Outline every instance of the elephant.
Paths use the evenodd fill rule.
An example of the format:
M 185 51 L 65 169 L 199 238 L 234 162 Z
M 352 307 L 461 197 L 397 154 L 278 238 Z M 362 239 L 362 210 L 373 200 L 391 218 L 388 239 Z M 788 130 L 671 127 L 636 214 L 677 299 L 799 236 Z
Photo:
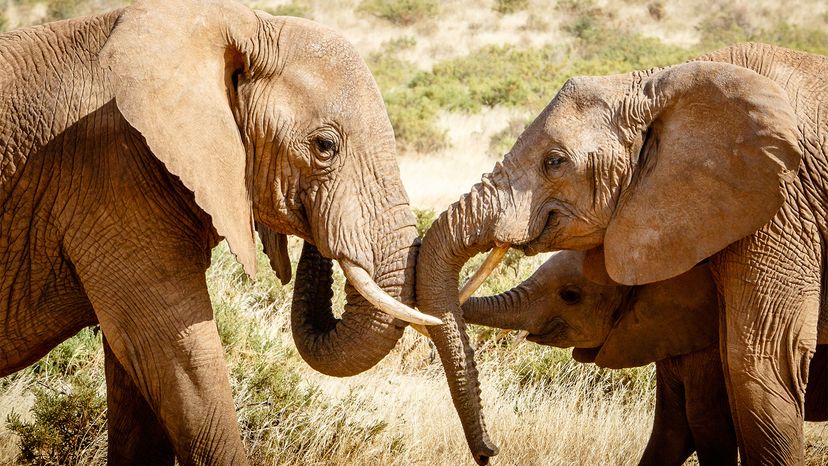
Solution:
M 85 326 L 99 323 L 105 342 L 110 464 L 200 464 L 247 465 L 222 350 L 205 281 L 213 247 L 223 238 L 247 275 L 256 273 L 256 230 L 275 271 L 284 284 L 292 278 L 285 237 L 293 234 L 306 241 L 296 274 L 291 320 L 294 340 L 302 357 L 315 369 L 332 376 L 348 376 L 369 369 L 393 349 L 409 321 L 428 326 L 440 320 L 414 310 L 415 263 L 419 247 L 415 219 L 399 176 L 394 135 L 378 86 L 354 47 L 340 34 L 306 19 L 272 16 L 228 0 L 139 0 L 124 9 L 0 34 L 0 144 L 0 377 L 25 367 Z M 341 318 L 334 317 L 331 306 L 331 260 L 339 261 L 346 277 L 347 304 Z
M 701 464 L 737 465 L 736 436 L 728 403 L 723 370 L 718 348 L 718 305 L 715 284 L 706 263 L 668 280 L 633 287 L 590 282 L 583 274 L 584 252 L 562 250 L 542 264 L 534 274 L 513 289 L 496 296 L 470 298 L 462 307 L 464 322 L 494 327 L 527 331 L 527 340 L 540 344 L 559 347 L 574 347 L 572 353 L 575 360 L 615 369 L 641 366 L 654 362 L 656 369 L 656 406 L 651 435 L 639 463 L 643 465 L 682 465 L 695 449 Z M 828 421 L 826 405 L 828 382 L 824 375 L 809 380 L 805 400 L 805 421 Z M 810 366 L 824 369 L 828 346 L 818 345 Z
M 632 286 L 670 279 L 708 258 L 720 299 L 720 347 L 728 395 L 742 461 L 746 464 L 803 464 L 803 405 L 810 361 L 818 341 L 818 316 L 823 305 L 828 195 L 828 106 L 823 104 L 828 83 L 828 58 L 760 43 L 746 43 L 715 51 L 683 64 L 617 75 L 570 78 L 491 172 L 439 216 L 424 236 L 419 255 L 416 291 L 418 309 L 443 319 L 444 325 L 429 327 L 443 362 L 452 396 L 473 456 L 481 463 L 497 451 L 485 428 L 473 351 L 466 335 L 457 290 L 459 269 L 472 255 L 491 249 L 515 247 L 529 254 L 565 249 L 587 251 L 584 268 L 588 277 Z

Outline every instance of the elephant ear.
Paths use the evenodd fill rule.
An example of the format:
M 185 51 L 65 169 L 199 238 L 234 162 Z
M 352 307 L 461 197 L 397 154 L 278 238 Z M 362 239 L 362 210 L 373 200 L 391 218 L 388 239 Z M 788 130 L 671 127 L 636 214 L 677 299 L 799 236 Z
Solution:
M 584 257 L 582 271 L 584 277 L 588 280 L 596 284 L 604 286 L 620 286 L 609 275 L 606 269 L 605 262 L 604 246 L 599 246 L 589 250 L 584 253 Z
M 725 63 L 693 62 L 655 73 L 643 85 L 640 105 L 634 105 L 642 114 L 634 116 L 645 136 L 631 184 L 622 194 L 604 237 L 606 268 L 613 280 L 628 285 L 649 283 L 674 277 L 734 242 L 758 230 L 774 216 L 785 200 L 782 183 L 793 181 L 800 163 L 799 134 L 796 117 L 785 92 L 775 82 L 748 69 Z
M 600 366 L 614 369 L 640 366 L 672 356 L 682 355 L 708 347 L 718 340 L 718 304 L 716 287 L 707 264 L 693 268 L 680 276 L 664 281 L 635 287 L 625 309 L 595 357 L 594 362 Z
M 142 134 L 154 155 L 193 192 L 198 205 L 209 214 L 218 233 L 226 238 L 233 253 L 249 275 L 255 274 L 255 247 L 251 201 L 246 185 L 246 154 L 231 106 L 234 98 L 233 74 L 243 68 L 245 61 L 237 46 L 257 33 L 258 20 L 251 10 L 231 1 L 203 1 L 138 0 L 123 12 L 100 55 L 101 64 L 109 69 L 117 107 L 129 123 Z
M 256 228 L 262 242 L 264 252 L 268 256 L 270 265 L 283 285 L 287 285 L 290 281 L 292 277 L 292 272 L 291 265 L 288 253 L 288 244 L 287 235 L 275 232 L 263 224 L 256 222 Z

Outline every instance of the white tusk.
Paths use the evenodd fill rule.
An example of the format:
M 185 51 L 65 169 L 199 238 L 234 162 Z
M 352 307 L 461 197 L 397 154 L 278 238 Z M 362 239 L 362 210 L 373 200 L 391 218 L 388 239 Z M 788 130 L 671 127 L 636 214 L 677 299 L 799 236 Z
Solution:
M 413 309 L 401 303 L 390 296 L 377 285 L 366 270 L 346 259 L 341 259 L 339 262 L 347 280 L 354 286 L 361 295 L 377 308 L 389 315 L 396 318 L 410 323 L 424 325 L 440 325 L 444 322 L 437 318 L 423 313 Z
M 481 266 L 465 284 L 460 291 L 459 296 L 459 303 L 462 305 L 485 281 L 501 261 L 508 250 L 510 246 L 508 244 L 494 247 Z

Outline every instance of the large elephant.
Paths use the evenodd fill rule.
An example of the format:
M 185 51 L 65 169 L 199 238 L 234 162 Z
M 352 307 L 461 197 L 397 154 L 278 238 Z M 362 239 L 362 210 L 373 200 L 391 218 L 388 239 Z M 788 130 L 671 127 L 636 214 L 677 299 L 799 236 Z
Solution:
M 111 13 L 0 34 L 0 156 L 0 377 L 25 367 L 84 326 L 99 322 L 105 338 L 110 464 L 173 464 L 175 454 L 181 464 L 246 464 L 224 360 L 205 281 L 211 250 L 223 236 L 248 275 L 255 273 L 255 223 L 281 280 L 291 279 L 284 235 L 297 235 L 307 242 L 298 267 L 292 319 L 295 343 L 310 365 L 328 375 L 345 376 L 369 369 L 394 347 L 408 321 L 427 324 L 439 321 L 407 307 L 413 303 L 415 261 L 419 245 L 415 223 L 396 165 L 394 135 L 375 81 L 354 48 L 338 34 L 313 22 L 258 13 L 231 1 L 144 1 Z M 338 260 L 347 278 L 347 305 L 341 319 L 332 316 L 330 300 L 330 260 Z
M 617 368 L 634 367 L 656 362 L 656 407 L 651 434 L 639 465 L 681 465 L 695 449 L 700 464 L 737 465 L 736 437 L 730 412 L 718 344 L 718 306 L 715 286 L 707 264 L 702 264 L 676 277 L 664 281 L 630 287 L 590 282 L 583 273 L 584 252 L 562 251 L 551 257 L 531 276 L 513 289 L 499 295 L 469 299 L 462 307 L 465 322 L 526 331 L 528 341 L 558 347 L 573 347 L 573 357 L 580 362 L 592 362 L 602 367 Z M 805 419 L 811 421 L 828 421 L 825 373 L 809 381 L 805 401 Z M 811 362 L 814 372 L 825 368 L 828 345 L 819 345 Z
M 609 278 L 621 284 L 634 285 L 664 280 L 683 273 L 707 257 L 721 298 L 721 350 L 729 398 L 743 461 L 747 464 L 801 464 L 803 460 L 803 402 L 809 362 L 817 344 L 817 319 L 823 292 L 828 196 L 828 105 L 824 104 L 828 87 L 828 58 L 762 44 L 743 44 L 717 51 L 685 64 L 612 76 L 571 78 L 490 174 L 439 217 L 424 238 L 418 261 L 417 302 L 421 310 L 442 318 L 446 324 L 428 330 L 440 347 L 452 349 L 441 353 L 454 399 L 473 454 L 482 460 L 494 450 L 483 423 L 476 370 L 461 316 L 457 288 L 459 269 L 470 256 L 498 245 L 519 247 L 529 254 L 559 249 L 588 250 L 586 268 L 591 276 Z

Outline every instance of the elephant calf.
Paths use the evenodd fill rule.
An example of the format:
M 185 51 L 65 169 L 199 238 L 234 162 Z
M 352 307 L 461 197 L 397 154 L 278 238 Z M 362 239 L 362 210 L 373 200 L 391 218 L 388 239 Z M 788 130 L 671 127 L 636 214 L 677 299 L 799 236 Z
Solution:
M 619 368 L 640 366 L 652 362 L 656 362 L 657 392 L 656 410 L 651 437 L 639 464 L 682 464 L 695 449 L 702 464 L 737 464 L 737 442 L 729 405 L 718 344 L 718 307 L 716 289 L 707 265 L 700 265 L 673 279 L 640 286 L 600 285 L 587 280 L 583 274 L 584 252 L 564 251 L 555 255 L 519 286 L 501 295 L 470 299 L 462 308 L 467 322 L 495 327 L 527 330 L 529 341 L 557 347 L 573 347 L 573 357 L 580 362 L 593 362 L 602 367 Z M 806 420 L 827 420 L 825 386 L 825 374 L 819 374 L 817 369 L 825 366 L 826 346 L 818 346 L 812 365 L 812 381 L 806 394 Z

